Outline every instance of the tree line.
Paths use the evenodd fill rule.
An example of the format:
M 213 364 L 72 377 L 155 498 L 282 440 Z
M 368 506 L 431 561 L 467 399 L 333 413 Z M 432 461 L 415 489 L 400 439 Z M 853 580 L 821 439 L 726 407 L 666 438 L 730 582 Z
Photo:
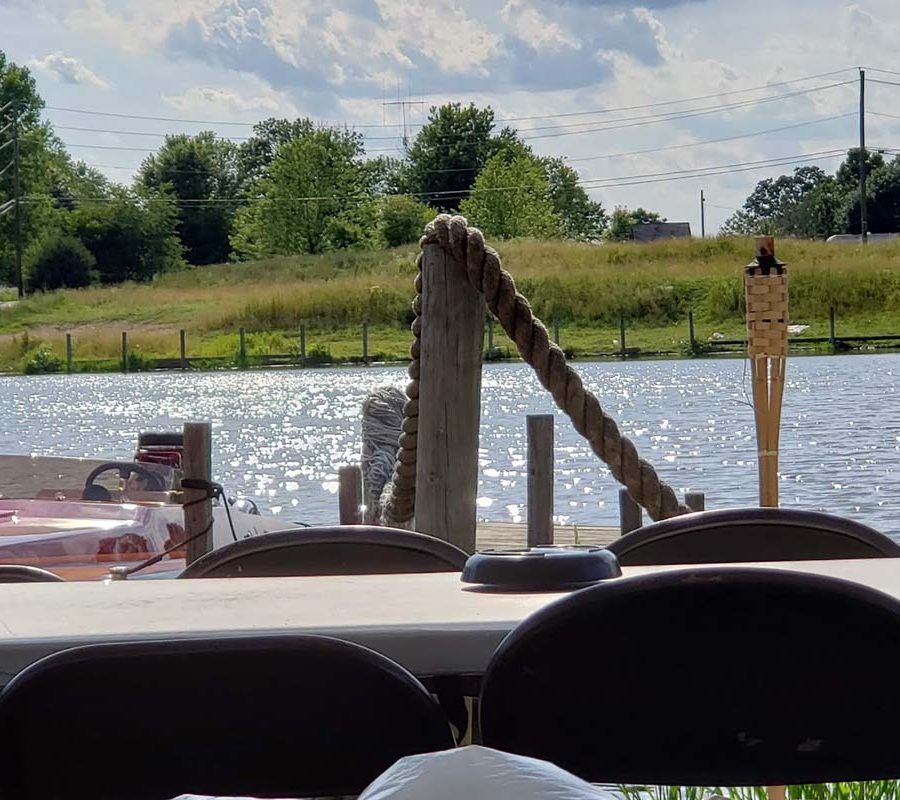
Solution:
M 427 120 L 402 157 L 366 155 L 362 134 L 348 128 L 322 126 L 309 119 L 266 119 L 253 126 L 252 135 L 240 144 L 210 133 L 168 135 L 159 149 L 144 159 L 130 185 L 111 182 L 99 170 L 73 158 L 42 114 L 43 103 L 29 69 L 10 63 L 0 51 L 0 109 L 7 105 L 17 114 L 26 280 L 30 290 L 149 280 L 158 273 L 198 265 L 293 254 L 315 254 L 337 249 L 394 246 L 417 241 L 424 225 L 437 211 L 462 212 L 490 238 L 563 238 L 580 241 L 629 237 L 633 222 L 661 219 L 651 211 L 617 208 L 611 215 L 580 186 L 578 175 L 563 159 L 540 157 L 509 127 L 498 128 L 493 109 L 451 104 L 431 108 Z M 14 284 L 16 232 L 13 213 L 0 214 L 0 283 Z M 0 208 L 14 196 L 11 169 L 0 174 Z M 0 135 L 0 149 L 12 135 L 8 127 Z M 0 171 L 12 149 L 0 150 Z
M 892 233 L 900 230 L 900 156 L 888 161 L 881 152 L 867 150 L 864 159 L 861 149 L 853 148 L 832 176 L 816 166 L 797 167 L 792 173 L 760 181 L 741 207 L 722 225 L 721 232 L 726 235 L 772 234 L 811 239 L 824 238 L 837 234 L 861 234 L 861 201 L 859 181 L 861 167 L 866 171 L 866 196 L 867 230 L 872 233 Z

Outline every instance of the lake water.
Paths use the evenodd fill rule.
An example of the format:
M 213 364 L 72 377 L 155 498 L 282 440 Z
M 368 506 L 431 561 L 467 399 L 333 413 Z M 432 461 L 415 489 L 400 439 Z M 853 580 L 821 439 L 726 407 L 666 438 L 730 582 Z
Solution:
M 306 523 L 335 523 L 337 516 L 337 467 L 358 460 L 360 445 L 360 404 L 371 387 L 406 381 L 403 368 L 369 368 L 243 372 L 13 377 L 0 380 L 0 452 L 129 458 L 139 430 L 178 429 L 185 420 L 211 420 L 214 425 L 214 477 L 232 493 L 253 497 L 265 511 Z M 900 403 L 897 396 L 900 354 L 794 358 L 789 362 L 782 428 L 781 505 L 829 511 L 858 519 L 900 536 Z M 576 365 L 585 381 L 661 475 L 678 490 L 706 491 L 708 508 L 754 504 L 757 494 L 753 413 L 749 401 L 749 369 L 742 359 L 583 363 Z M 523 521 L 526 486 L 525 414 L 554 412 L 552 401 L 525 365 L 484 366 L 478 518 L 499 521 Z M 615 524 L 618 518 L 617 485 L 562 414 L 557 415 L 555 512 L 560 523 Z

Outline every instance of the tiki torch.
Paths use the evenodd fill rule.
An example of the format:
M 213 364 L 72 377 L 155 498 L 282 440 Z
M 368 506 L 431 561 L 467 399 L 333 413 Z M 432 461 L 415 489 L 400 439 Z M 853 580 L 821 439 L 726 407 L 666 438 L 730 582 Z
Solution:
M 787 349 L 788 303 L 788 290 L 786 265 L 775 257 L 773 236 L 756 238 L 756 259 L 745 268 L 745 286 L 748 353 L 750 358 L 758 452 L 759 488 L 760 506 L 767 507 L 778 507 L 778 456 Z

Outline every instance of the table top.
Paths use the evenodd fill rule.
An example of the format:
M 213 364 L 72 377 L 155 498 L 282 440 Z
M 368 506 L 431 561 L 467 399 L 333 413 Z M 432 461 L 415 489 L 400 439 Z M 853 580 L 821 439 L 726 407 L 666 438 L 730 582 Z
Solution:
M 332 635 L 372 647 L 421 675 L 482 673 L 500 640 L 527 616 L 564 595 L 560 593 L 487 593 L 464 586 L 456 573 L 251 579 L 213 579 L 27 584 L 0 584 L 0 683 L 42 655 L 79 644 L 154 638 L 289 633 L 312 633 Z M 863 584 L 900 599 L 900 559 L 837 560 L 731 565 L 799 571 L 841 578 Z M 623 567 L 623 577 L 683 568 L 673 566 Z M 713 565 L 696 565 L 689 569 L 705 569 Z

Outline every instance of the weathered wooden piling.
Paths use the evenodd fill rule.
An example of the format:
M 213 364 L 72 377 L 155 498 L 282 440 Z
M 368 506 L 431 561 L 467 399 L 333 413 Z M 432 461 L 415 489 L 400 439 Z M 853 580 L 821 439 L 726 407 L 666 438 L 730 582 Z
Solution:
M 636 503 L 629 493 L 627 489 L 621 488 L 619 492 L 620 528 L 621 534 L 624 535 L 643 526 L 643 514 L 641 506 Z
M 203 499 L 206 494 L 203 490 L 184 489 L 184 504 L 185 536 L 188 541 L 187 546 L 186 563 L 188 564 L 212 550 L 213 540 L 212 529 L 213 515 L 211 498 Z M 212 442 L 211 427 L 210 423 L 185 423 L 183 429 L 183 471 L 185 479 L 202 480 L 208 482 L 212 480 L 212 468 L 211 464 Z
M 350 465 L 339 468 L 339 519 L 341 525 L 356 525 L 362 523 L 362 471 L 358 465 Z
M 464 262 L 446 252 L 437 243 L 423 246 L 421 310 L 422 322 L 420 383 L 418 402 L 420 408 L 416 476 L 415 529 L 450 541 L 470 553 L 475 549 L 475 515 L 477 491 L 482 350 L 485 321 L 484 297 L 468 282 Z
M 527 428 L 527 456 L 528 470 L 527 493 L 527 541 L 528 547 L 553 544 L 554 538 L 553 514 L 554 508 L 554 415 L 528 415 L 526 420 Z

